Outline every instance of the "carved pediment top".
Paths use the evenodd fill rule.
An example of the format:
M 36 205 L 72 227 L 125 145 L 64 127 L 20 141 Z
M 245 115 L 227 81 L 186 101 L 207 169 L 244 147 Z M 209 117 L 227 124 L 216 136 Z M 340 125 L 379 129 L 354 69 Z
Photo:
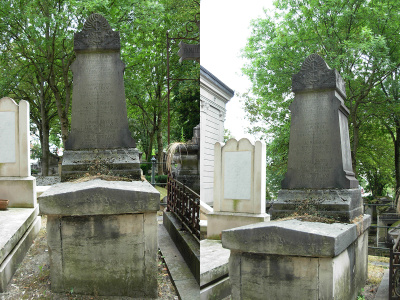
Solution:
M 345 97 L 345 86 L 344 81 L 338 72 L 329 68 L 325 61 L 317 54 L 312 54 L 305 59 L 305 60 L 300 71 L 292 77 L 292 91 L 297 92 L 313 90 L 330 89 L 335 89 L 339 92 Z
M 75 33 L 74 38 L 74 51 L 92 51 L 107 50 L 111 50 L 120 51 L 120 39 L 119 32 L 114 32 L 111 27 L 107 21 L 103 16 L 99 14 L 93 13 L 86 21 L 83 28 L 81 32 Z

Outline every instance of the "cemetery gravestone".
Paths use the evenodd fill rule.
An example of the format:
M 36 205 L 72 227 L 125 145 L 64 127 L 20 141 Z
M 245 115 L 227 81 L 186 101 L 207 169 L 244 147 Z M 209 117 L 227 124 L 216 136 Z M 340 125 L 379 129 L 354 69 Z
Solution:
M 29 105 L 27 101 L 21 100 L 18 105 L 10 98 L 2 98 L 0 101 L 0 198 L 9 200 L 9 207 L 28 207 L 32 208 L 36 206 L 37 202 L 36 197 L 36 179 L 30 173 L 30 148 L 29 138 L 30 134 L 29 123 Z
M 266 161 L 265 144 L 257 140 L 253 146 L 248 139 L 242 139 L 238 141 L 232 138 L 224 145 L 218 142 L 214 146 L 214 212 L 207 214 L 207 238 L 218 239 L 222 230 L 241 226 L 259 222 L 269 221 L 270 217 L 265 211 L 265 165 Z
M 367 280 L 368 250 L 368 229 L 371 223 L 371 217 L 363 214 L 361 192 L 352 171 L 347 119 L 348 111 L 344 105 L 345 89 L 343 81 L 338 72 L 329 68 L 320 56 L 313 54 L 306 59 L 300 72 L 293 76 L 293 88 L 295 98 L 290 108 L 292 112 L 292 120 L 290 133 L 288 171 L 284 180 L 271 214 L 273 218 L 292 213 L 299 207 L 313 206 L 312 210 L 317 209 L 319 214 L 341 220 L 341 223 L 306 222 L 292 219 L 261 223 L 228 230 L 222 232 L 222 246 L 231 250 L 229 265 L 229 272 L 232 288 L 232 299 L 252 299 L 264 294 L 273 299 L 287 299 L 295 297 L 299 299 L 355 299 Z
M 40 214 L 47 215 L 47 236 L 51 263 L 50 270 L 51 287 L 54 292 L 73 292 L 83 294 L 153 298 L 157 297 L 157 213 L 160 201 L 159 192 L 146 181 L 111 181 L 97 179 L 84 182 L 66 182 L 53 186 L 39 197 Z M 128 130 L 123 81 L 123 65 L 119 57 L 119 34 L 113 31 L 102 15 L 94 14 L 87 19 L 82 32 L 75 34 L 75 49 L 77 58 L 72 67 L 74 78 L 74 89 L 71 132 L 67 142 L 64 154 L 62 176 L 63 180 L 79 176 L 98 163 L 117 175 L 139 179 L 140 173 L 138 152 Z
M 289 145 L 288 170 L 282 184 L 282 188 L 279 192 L 277 201 L 273 203 L 272 218 L 281 217 L 293 213 L 299 205 L 303 205 L 306 201 L 328 216 L 334 217 L 343 221 L 349 221 L 363 214 L 361 193 L 358 187 L 358 182 L 352 169 L 348 123 L 349 110 L 343 105 L 346 96 L 344 82 L 339 73 L 335 70 L 330 69 L 322 58 L 315 53 L 306 59 L 299 73 L 294 75 L 292 87 L 296 97 L 290 107 L 292 115 Z
M 8 200 L 8 210 L 0 210 L 0 293 L 6 291 L 7 286 L 40 229 L 41 224 L 41 220 L 38 216 L 38 209 L 36 195 L 36 179 L 30 173 L 30 146 L 29 139 L 30 135 L 29 120 L 29 105 L 27 101 L 21 100 L 17 105 L 12 98 L 0 98 L 0 199 Z
M 74 78 L 74 84 L 72 108 L 71 131 L 66 142 L 62 168 L 62 181 L 81 176 L 96 164 L 99 172 L 110 171 L 112 175 L 121 175 L 136 179 L 140 179 L 139 154 L 135 142 L 129 132 L 123 76 L 125 66 L 120 57 L 120 41 L 119 32 L 114 32 L 104 17 L 98 14 L 92 14 L 85 23 L 82 31 L 75 34 L 74 41 L 74 48 L 77 58 L 71 66 Z

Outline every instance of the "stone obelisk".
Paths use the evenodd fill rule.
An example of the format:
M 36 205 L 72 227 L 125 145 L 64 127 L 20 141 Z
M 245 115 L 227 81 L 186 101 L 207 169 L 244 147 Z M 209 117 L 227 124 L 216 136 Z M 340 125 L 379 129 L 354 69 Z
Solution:
M 98 14 L 92 14 L 85 23 L 82 31 L 75 34 L 74 39 L 74 48 L 77 58 L 71 66 L 73 74 L 73 86 L 71 131 L 66 142 L 62 170 L 62 181 L 81 176 L 86 173 L 92 168 L 101 173 L 130 177 L 136 179 L 140 178 L 139 158 L 134 139 L 130 135 L 128 124 L 123 75 L 125 66 L 120 57 L 120 41 L 119 32 L 114 32 L 104 17 Z
M 334 217 L 344 221 L 349 221 L 363 213 L 361 193 L 358 187 L 358 181 L 355 177 L 352 169 L 348 123 L 349 112 L 344 103 L 346 95 L 344 82 L 339 73 L 335 70 L 330 69 L 323 59 L 318 54 L 312 54 L 305 60 L 299 73 L 292 76 L 292 89 L 295 94 L 294 100 L 290 107 L 292 117 L 291 121 L 288 162 L 288 170 L 282 184 L 282 188 L 279 192 L 277 201 L 273 205 L 272 217 L 275 218 L 289 214 L 295 211 L 298 206 L 306 203 L 326 215 Z

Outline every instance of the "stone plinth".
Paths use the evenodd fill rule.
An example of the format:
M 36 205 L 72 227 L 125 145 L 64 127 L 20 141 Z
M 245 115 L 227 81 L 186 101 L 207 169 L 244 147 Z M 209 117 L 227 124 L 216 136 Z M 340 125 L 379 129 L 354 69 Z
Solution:
M 307 209 L 312 210 L 322 216 L 330 217 L 345 222 L 353 219 L 363 214 L 363 201 L 360 189 L 307 189 L 301 190 L 296 189 L 292 190 L 280 190 L 278 193 L 278 199 L 273 204 L 273 208 L 269 211 L 274 218 L 282 218 L 299 211 Z
M 36 178 L 32 176 L 26 177 L 0 177 L 0 199 L 6 199 L 10 201 L 8 207 L 30 208 L 34 208 L 37 204 L 36 189 Z
M 99 173 L 130 178 L 134 180 L 139 180 L 141 175 L 140 170 L 139 151 L 135 148 L 121 148 L 119 149 L 112 149 L 104 150 L 100 149 L 88 150 L 70 150 L 64 152 L 62 166 L 61 181 L 66 181 L 80 177 L 87 173 L 95 174 Z
M 259 299 L 259 295 L 267 295 L 271 299 L 331 299 L 350 300 L 356 298 L 358 293 L 365 284 L 367 277 L 368 253 L 368 231 L 371 221 L 370 215 L 365 215 L 353 224 L 347 224 L 339 223 L 329 224 L 314 222 L 304 222 L 296 220 L 278 221 L 259 223 L 228 230 L 222 232 L 222 246 L 231 250 L 229 265 L 229 273 L 232 290 L 232 299 Z
M 67 292 L 72 290 L 76 293 L 99 295 L 123 296 L 152 298 L 157 297 L 157 226 L 156 213 L 159 208 L 159 193 L 147 182 L 138 182 L 106 181 L 97 179 L 86 182 L 74 183 L 62 183 L 54 186 L 39 197 L 40 213 L 48 216 L 47 233 L 51 267 L 51 289 L 55 292 Z

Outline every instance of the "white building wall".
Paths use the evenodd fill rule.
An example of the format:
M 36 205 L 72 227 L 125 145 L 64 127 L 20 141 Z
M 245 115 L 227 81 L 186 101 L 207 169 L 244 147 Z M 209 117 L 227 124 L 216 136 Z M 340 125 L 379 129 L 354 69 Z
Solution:
M 213 192 L 214 170 L 214 144 L 217 142 L 223 142 L 224 132 L 224 124 L 226 112 L 226 103 L 233 97 L 234 92 L 209 72 L 205 68 L 201 67 L 200 78 L 200 194 L 201 200 L 210 205 L 213 205 Z

